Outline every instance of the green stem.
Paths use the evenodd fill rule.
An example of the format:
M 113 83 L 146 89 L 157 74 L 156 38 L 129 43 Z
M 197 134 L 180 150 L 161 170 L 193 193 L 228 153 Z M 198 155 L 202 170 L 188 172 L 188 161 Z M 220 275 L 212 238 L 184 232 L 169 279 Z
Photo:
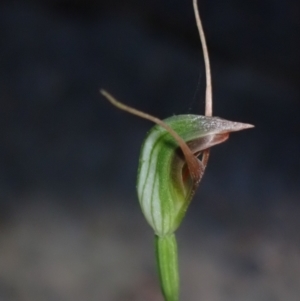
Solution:
M 179 279 L 178 266 L 177 245 L 176 241 L 175 234 L 165 236 L 161 237 L 156 235 L 155 238 L 156 258 L 162 292 L 164 296 L 165 301 L 179 301 Z

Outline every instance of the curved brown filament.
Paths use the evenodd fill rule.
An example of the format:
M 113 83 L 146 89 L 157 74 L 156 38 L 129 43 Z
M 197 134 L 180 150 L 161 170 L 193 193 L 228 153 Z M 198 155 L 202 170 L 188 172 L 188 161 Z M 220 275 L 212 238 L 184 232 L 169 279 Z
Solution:
M 168 125 L 158 118 L 128 106 L 120 102 L 114 98 L 111 94 L 106 91 L 102 89 L 100 93 L 109 100 L 111 104 L 112 104 L 118 108 L 132 114 L 151 121 L 162 127 L 169 132 L 176 141 L 180 147 L 183 153 L 188 166 L 189 171 L 191 176 L 195 183 L 199 183 L 202 173 L 203 168 L 201 163 L 194 155 L 184 140 Z
M 206 87 L 205 108 L 205 115 L 208 116 L 212 116 L 212 93 L 211 74 L 210 63 L 205 36 L 201 20 L 199 12 L 197 0 L 193 0 L 193 5 L 196 22 L 199 34 L 203 52 L 205 66 L 206 82 Z M 209 157 L 210 151 L 210 149 L 208 149 L 203 152 L 202 161 L 204 168 L 205 169 L 207 165 Z
M 203 52 L 205 66 L 206 82 L 206 88 L 205 109 L 205 115 L 208 116 L 212 116 L 212 92 L 211 73 L 210 64 L 208 51 L 204 32 L 201 20 L 198 7 L 197 0 L 193 0 L 193 5 L 195 16 L 197 26 L 199 34 Z

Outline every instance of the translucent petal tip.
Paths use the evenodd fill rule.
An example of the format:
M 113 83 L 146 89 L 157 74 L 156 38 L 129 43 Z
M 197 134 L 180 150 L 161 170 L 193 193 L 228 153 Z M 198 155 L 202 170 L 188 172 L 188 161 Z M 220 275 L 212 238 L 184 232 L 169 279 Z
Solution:
M 250 124 L 235 122 L 234 123 L 233 131 L 238 131 L 246 129 L 252 128 L 256 127 L 254 125 Z

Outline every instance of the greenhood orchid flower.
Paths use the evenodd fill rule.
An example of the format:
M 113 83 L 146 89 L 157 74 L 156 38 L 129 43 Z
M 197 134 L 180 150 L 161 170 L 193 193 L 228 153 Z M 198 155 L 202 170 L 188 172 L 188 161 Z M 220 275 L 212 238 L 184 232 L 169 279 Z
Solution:
M 166 301 L 178 301 L 179 297 L 179 282 L 176 238 L 174 232 L 179 226 L 184 216 L 202 177 L 204 170 L 203 163 L 196 157 L 204 151 L 227 140 L 230 132 L 237 131 L 253 127 L 253 125 L 229 121 L 216 117 L 210 117 L 195 115 L 178 115 L 166 119 L 163 121 L 181 136 L 191 151 L 194 159 L 197 159 L 198 167 L 192 176 L 187 162 L 191 158 L 185 156 L 183 152 L 174 138 L 168 131 L 158 125 L 154 126 L 149 132 L 145 140 L 141 150 L 138 173 L 137 186 L 138 195 L 141 208 L 146 219 L 155 232 L 155 242 L 157 263 L 160 276 L 161 287 Z
M 141 150 L 138 173 L 137 186 L 138 196 L 143 214 L 157 236 L 165 236 L 173 233 L 179 226 L 183 218 L 202 176 L 203 170 L 203 165 L 201 161 L 197 159 L 199 166 L 199 173 L 196 180 L 191 177 L 185 156 L 174 138 L 162 127 L 156 125 L 149 132 L 145 140 Z M 210 117 L 195 115 L 179 115 L 165 119 L 164 122 L 172 128 L 185 141 L 195 158 L 205 150 L 228 139 L 229 133 L 253 127 L 252 125 L 241 123 L 228 121 L 217 117 Z
M 117 100 L 105 90 L 101 90 L 102 94 L 116 107 L 125 111 L 156 123 L 147 135 L 142 147 L 138 168 L 137 189 L 140 206 L 147 221 L 154 231 L 155 235 L 155 247 L 157 264 L 162 292 L 166 301 L 179 301 L 179 279 L 176 237 L 174 233 L 180 225 L 184 217 L 188 207 L 200 182 L 207 164 L 210 148 L 227 140 L 231 132 L 239 131 L 253 127 L 253 125 L 229 121 L 216 117 L 212 117 L 212 98 L 211 79 L 209 61 L 205 38 L 197 6 L 197 0 L 193 0 L 194 10 L 203 50 L 206 75 L 206 105 L 205 116 L 197 115 L 178 115 L 162 120 L 125 105 Z
M 114 105 L 121 109 L 157 123 L 148 133 L 142 147 L 138 168 L 137 189 L 141 209 L 147 221 L 153 229 L 155 234 L 155 242 L 156 256 L 162 291 L 166 301 L 179 301 L 179 283 L 177 249 L 176 237 L 174 233 L 179 226 L 184 216 L 203 175 L 205 167 L 203 163 L 198 157 L 213 146 L 221 143 L 227 140 L 231 132 L 239 131 L 253 127 L 249 124 L 229 121 L 221 118 L 196 115 L 179 115 L 168 118 L 162 121 L 150 115 L 129 107 L 121 103 L 106 91 L 101 90 L 102 94 Z

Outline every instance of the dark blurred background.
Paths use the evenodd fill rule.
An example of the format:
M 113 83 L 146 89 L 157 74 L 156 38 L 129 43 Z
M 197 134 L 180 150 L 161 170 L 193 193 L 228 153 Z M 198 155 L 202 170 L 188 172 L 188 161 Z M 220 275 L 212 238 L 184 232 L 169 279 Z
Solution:
M 146 133 L 153 124 L 115 109 L 99 93 L 99 88 L 105 88 L 123 102 L 162 118 L 185 113 L 204 114 L 205 78 L 201 48 L 194 18 L 191 0 L 61 1 L 7 1 L 0 3 L 0 122 L 0 301 L 81 300 L 161 300 L 156 276 L 151 231 L 140 212 L 135 190 L 136 173 L 140 146 Z M 300 300 L 300 205 L 300 141 L 299 52 L 300 2 L 295 0 L 279 1 L 206 0 L 198 2 L 209 47 L 212 68 L 215 116 L 255 124 L 255 129 L 233 134 L 225 144 L 213 148 L 207 172 L 192 203 L 186 219 L 178 232 L 182 283 L 182 300 L 228 301 L 259 301 Z

